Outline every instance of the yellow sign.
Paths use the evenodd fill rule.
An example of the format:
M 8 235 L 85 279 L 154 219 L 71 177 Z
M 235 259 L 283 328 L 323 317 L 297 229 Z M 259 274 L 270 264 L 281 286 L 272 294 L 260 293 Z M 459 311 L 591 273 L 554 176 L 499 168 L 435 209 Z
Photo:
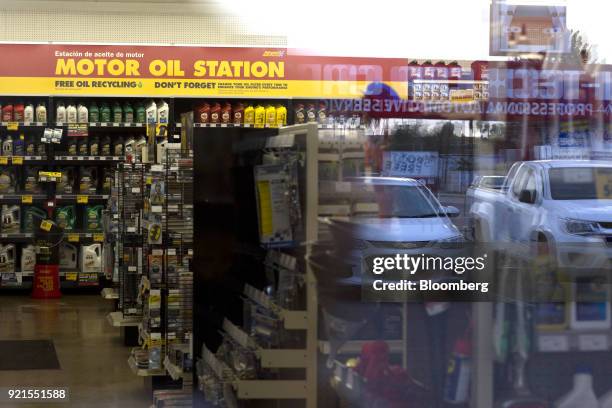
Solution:
M 80 204 L 87 204 L 88 202 L 89 197 L 86 195 L 78 195 L 77 198 L 77 203 Z
M 23 163 L 23 157 L 19 156 L 16 156 L 12 158 L 12 160 L 13 164 L 18 165 L 22 165 Z
M 68 241 L 71 242 L 78 243 L 80 241 L 80 237 L 79 234 L 68 234 Z
M 6 157 L 0 157 L 0 165 L 7 165 L 8 163 L 8 158 Z
M 61 172 L 41 171 L 39 173 L 39 177 L 42 178 L 52 178 L 61 179 L 62 175 L 62 173 Z
M 102 233 L 97 233 L 93 235 L 93 240 L 96 242 L 103 242 L 104 240 L 104 234 Z
M 68 272 L 70 273 L 66 273 L 65 276 L 66 281 L 76 281 L 78 276 L 78 273 L 76 272 Z
M 32 204 L 33 200 L 33 197 L 30 195 L 25 195 L 21 197 L 21 202 L 24 204 Z
M 7 130 L 12 131 L 17 131 L 19 127 L 19 123 L 17 122 L 8 122 L 7 126 Z
M 612 199 L 612 168 L 600 168 L 596 170 L 596 177 L 597 199 Z
M 49 232 L 51 229 L 53 225 L 50 221 L 44 220 L 43 220 L 40 225 L 40 228 L 45 231 Z

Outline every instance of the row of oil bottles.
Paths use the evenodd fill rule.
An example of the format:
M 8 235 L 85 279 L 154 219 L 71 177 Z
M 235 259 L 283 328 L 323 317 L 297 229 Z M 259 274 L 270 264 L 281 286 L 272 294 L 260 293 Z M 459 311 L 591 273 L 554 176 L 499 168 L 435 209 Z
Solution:
M 69 271 L 78 271 L 88 273 L 98 273 L 102 272 L 103 264 L 103 245 L 99 243 L 78 246 L 68 243 L 61 243 L 59 250 L 59 262 L 60 270 Z M 33 272 L 36 262 L 36 245 L 28 244 L 20 248 L 15 244 L 0 245 L 0 272 L 4 273 L 20 271 L 22 272 Z M 18 249 L 20 250 L 20 267 L 18 270 L 16 262 Z

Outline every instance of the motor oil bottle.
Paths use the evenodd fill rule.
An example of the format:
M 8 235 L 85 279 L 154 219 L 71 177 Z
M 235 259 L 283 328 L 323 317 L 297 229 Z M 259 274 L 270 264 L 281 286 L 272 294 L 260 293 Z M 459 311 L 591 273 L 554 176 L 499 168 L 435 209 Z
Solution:
M 30 137 L 26 139 L 25 148 L 25 152 L 26 156 L 35 156 L 37 151 L 35 140 L 33 137 Z
M 66 167 L 68 168 L 63 168 L 61 172 L 62 176 L 59 181 L 56 185 L 56 192 L 62 194 L 73 194 L 73 189 L 75 169 L 71 167 Z
M 168 124 L 169 122 L 169 105 L 163 100 L 161 100 L 157 107 L 157 123 L 162 124 Z
M 147 141 L 145 137 L 141 135 L 136 141 L 134 147 L 134 152 L 135 158 L 137 162 L 141 162 L 146 159 L 145 158 L 145 151 L 147 148 Z
M 123 119 L 123 111 L 120 103 L 116 101 L 113 105 L 112 114 L 112 122 L 117 123 L 121 123 Z
M 422 66 L 423 70 L 423 80 L 433 81 L 435 78 L 435 68 L 430 60 L 424 62 Z M 432 100 L 433 96 L 432 93 L 433 89 L 431 81 L 427 83 L 423 83 L 423 100 Z
M 102 192 L 103 194 L 107 194 L 111 192 L 112 183 L 113 181 L 113 177 L 112 170 L 108 168 L 103 169 L 102 186 Z
M 127 123 L 134 123 L 134 110 L 131 104 L 127 101 L 124 104 L 123 108 L 124 122 Z
M 25 154 L 25 136 L 22 132 L 16 140 L 15 139 L 13 150 L 14 148 L 14 155 L 17 156 L 24 156 Z
M 146 123 L 146 111 L 145 107 L 142 103 L 138 103 L 136 106 L 135 113 L 135 117 L 136 123 L 140 123 L 142 124 Z
M 55 220 L 58 226 L 65 231 L 70 231 L 74 230 L 76 222 L 76 207 L 73 205 L 66 205 L 68 206 L 57 207 L 55 214 Z
M 2 156 L 13 156 L 13 141 L 11 135 L 9 134 L 2 144 Z
M 146 109 L 146 123 L 149 124 L 156 124 L 158 114 L 157 113 L 157 106 L 155 102 L 151 100 L 147 106 Z
M 573 379 L 573 387 L 571 391 L 561 398 L 554 404 L 555 408 L 599 408 L 600 406 L 593 389 L 593 381 L 592 370 L 589 366 L 581 365 L 576 368 Z
M 16 190 L 15 189 L 13 182 L 13 177 L 12 173 L 10 169 L 0 169 L 0 193 L 12 193 Z
M 111 156 L 112 154 L 112 146 L 110 136 L 106 135 L 102 137 L 100 144 L 100 152 L 102 156 Z
M 320 104 L 319 102 L 319 107 L 317 113 L 317 120 L 318 124 L 325 125 L 327 124 L 328 117 L 327 110 L 327 106 L 325 103 L 321 102 Z
M 287 125 L 287 111 L 286 107 L 280 104 L 279 103 L 276 107 L 276 112 L 275 127 L 282 127 Z
M 296 107 L 294 114 L 294 120 L 295 124 L 302 124 L 306 122 L 306 114 L 305 109 L 303 104 L 297 104 Z
M 77 146 L 77 154 L 80 156 L 87 156 L 89 155 L 88 146 L 88 142 L 87 137 L 81 137 L 78 139 Z
M 66 108 L 63 102 L 59 102 L 56 107 L 56 122 L 59 123 L 66 123 L 67 121 L 66 112 Z
M 210 123 L 216 124 L 221 122 L 221 107 L 219 103 L 214 103 L 211 107 Z
M 265 126 L 270 127 L 276 127 L 276 109 L 273 105 L 269 105 L 266 107 L 265 114 Z
M 89 114 L 89 122 L 93 123 L 97 123 L 100 122 L 100 111 L 98 106 L 96 102 L 94 100 L 90 105 L 88 110 Z
M 77 262 L 78 252 L 77 247 L 73 245 L 68 243 L 62 243 L 60 247 L 59 254 L 60 261 L 59 262 L 59 266 L 61 270 L 71 270 L 73 271 L 77 269 Z
M 78 145 L 77 140 L 75 137 L 71 137 L 68 142 L 67 149 L 68 155 L 72 156 L 76 156 L 78 153 Z
M 199 123 L 209 123 L 210 121 L 210 104 L 205 102 L 203 103 L 197 107 L 196 112 L 196 121 Z
M 41 168 L 37 167 L 31 167 L 27 169 L 26 176 L 24 184 L 24 188 L 25 192 L 32 193 L 39 193 L 42 191 L 42 187 L 38 181 L 38 174 Z
M 112 114 L 110 106 L 105 102 L 103 102 L 100 106 L 99 110 L 100 118 L 100 122 L 111 122 L 112 116 Z
M 113 155 L 116 156 L 124 156 L 124 147 L 123 140 L 120 136 L 114 140 L 113 147 Z
M 13 206 L 3 205 L 1 210 L 2 220 L 1 231 L 5 233 L 20 233 L 20 221 L 21 211 L 19 206 Z
M 244 125 L 254 126 L 255 122 L 255 111 L 254 106 L 250 104 L 245 108 L 244 113 Z
M 266 119 L 266 110 L 261 104 L 257 104 L 255 108 L 255 122 L 254 126 L 257 128 L 261 128 L 265 127 Z
M 36 231 L 37 226 L 41 219 L 46 219 L 47 214 L 45 210 L 33 206 L 29 206 L 24 210 L 23 223 L 23 232 L 28 233 Z
M 78 121 L 77 107 L 71 102 L 69 102 L 66 108 L 66 122 L 69 123 L 77 123 Z
M 23 272 L 33 272 L 36 262 L 36 258 L 35 247 L 32 245 L 28 245 L 22 248 L 20 264 L 21 270 Z
M 96 136 L 91 136 L 89 142 L 89 154 L 92 156 L 99 156 L 100 154 L 99 142 L 99 138 Z
M 13 121 L 13 118 L 14 106 L 12 103 L 8 103 L 2 107 L 2 121 L 5 122 L 9 122 Z
M 46 105 L 43 103 L 39 103 L 36 108 L 35 114 L 36 116 L 36 120 L 37 122 L 46 123 L 47 121 L 47 112 Z
M 223 107 L 221 111 L 221 123 L 224 124 L 228 124 L 232 123 L 232 108 L 231 103 L 227 102 L 226 102 Z
M 88 123 L 89 119 L 89 115 L 88 108 L 85 106 L 81 104 L 80 103 L 77 107 L 77 122 L 80 123 Z
M 90 167 L 81 169 L 81 174 L 79 182 L 79 192 L 82 194 L 96 194 L 97 188 L 97 168 L 93 167 Z
M 93 232 L 102 230 L 102 215 L 103 205 L 97 205 L 95 206 L 86 206 L 84 215 L 85 213 L 84 225 L 87 230 Z
M 135 157 L 135 153 L 134 153 L 136 141 L 134 137 L 130 136 L 125 141 L 124 149 L 125 151 L 126 160 L 129 162 L 134 162 Z
M 0 245 L 0 271 L 5 272 L 15 272 L 15 266 L 16 248 L 14 244 L 8 244 L 6 245 Z
M 19 102 L 14 105 L 13 117 L 13 121 L 20 122 L 24 122 L 25 107 L 23 103 Z
M 91 245 L 83 245 L 81 248 L 81 272 L 101 272 L 102 254 L 102 246 L 99 242 Z
M 244 120 L 244 106 L 242 103 L 238 103 L 233 107 L 232 122 L 235 126 L 240 126 L 243 124 Z
M 44 143 L 40 143 L 36 144 L 36 154 L 39 156 L 45 157 L 47 155 L 46 150 L 46 146 L 48 146 Z
M 307 122 L 312 123 L 316 123 L 317 121 L 317 112 L 315 106 L 315 104 L 311 103 L 309 103 L 306 108 L 306 114 Z
M 27 123 L 31 123 L 35 121 L 35 112 L 34 107 L 32 104 L 28 104 L 24 107 L 23 122 Z

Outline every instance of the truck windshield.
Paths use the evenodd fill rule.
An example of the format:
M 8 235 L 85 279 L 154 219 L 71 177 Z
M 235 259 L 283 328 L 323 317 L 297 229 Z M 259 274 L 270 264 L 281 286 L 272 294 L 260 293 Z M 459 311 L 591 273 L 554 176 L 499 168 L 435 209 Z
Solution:
M 612 198 L 612 194 L 610 182 L 612 179 L 612 168 L 598 167 L 574 167 L 570 168 L 554 168 L 549 170 L 550 188 L 552 200 L 575 200 L 598 199 L 608 199 Z
M 443 212 L 434 196 L 425 188 L 414 186 L 380 185 L 375 186 L 376 201 L 379 207 L 379 216 L 383 218 L 414 218 L 437 217 L 442 216 Z

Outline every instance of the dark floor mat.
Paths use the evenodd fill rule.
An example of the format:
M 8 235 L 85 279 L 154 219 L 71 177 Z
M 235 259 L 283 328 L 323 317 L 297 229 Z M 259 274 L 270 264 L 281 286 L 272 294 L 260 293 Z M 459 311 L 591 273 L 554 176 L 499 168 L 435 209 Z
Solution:
M 0 370 L 37 370 L 60 369 L 60 365 L 58 360 L 53 342 L 48 340 L 12 340 L 4 341 L 0 341 Z

